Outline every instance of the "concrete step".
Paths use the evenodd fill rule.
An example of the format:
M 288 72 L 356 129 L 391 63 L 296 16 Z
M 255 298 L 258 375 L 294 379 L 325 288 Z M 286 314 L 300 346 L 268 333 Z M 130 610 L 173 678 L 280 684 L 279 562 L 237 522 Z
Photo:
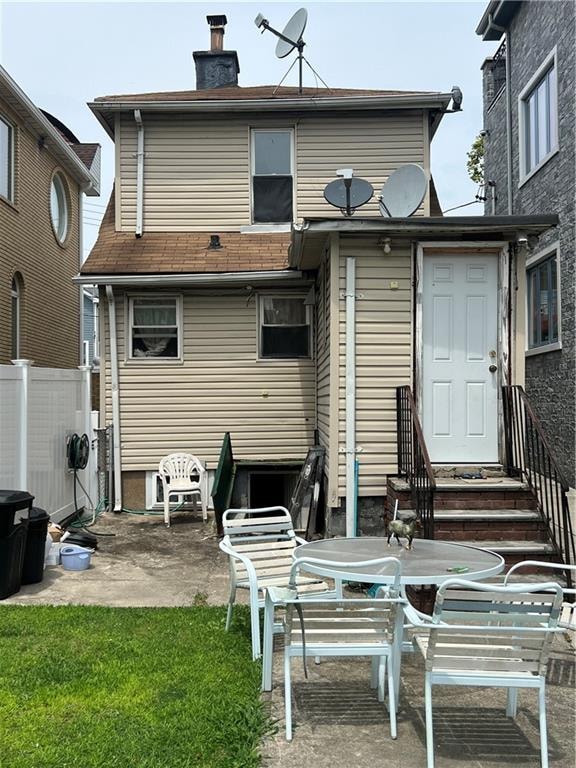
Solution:
M 503 556 L 507 567 L 522 561 L 530 559 L 555 562 L 556 558 L 556 554 L 553 546 L 546 541 L 520 540 L 509 539 L 505 540 L 489 539 L 482 539 L 480 540 L 466 540 L 465 543 L 469 545 L 494 551 Z
M 494 510 L 470 509 L 443 509 L 436 511 L 434 517 L 436 521 L 450 521 L 454 522 L 459 521 L 504 522 L 541 522 L 541 516 L 537 511 L 528 509 L 508 509 L 507 508 Z
M 544 541 L 547 537 L 547 530 L 538 512 L 528 509 L 497 509 L 488 510 L 480 509 L 476 510 L 464 509 L 439 509 L 434 512 L 435 534 L 436 538 L 464 541 L 479 539 L 537 541 Z

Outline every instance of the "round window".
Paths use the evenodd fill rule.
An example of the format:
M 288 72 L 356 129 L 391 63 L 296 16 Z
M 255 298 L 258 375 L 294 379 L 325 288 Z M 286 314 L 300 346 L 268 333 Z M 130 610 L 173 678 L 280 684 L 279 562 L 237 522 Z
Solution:
M 60 173 L 56 173 L 52 179 L 50 199 L 50 208 L 52 223 L 56 237 L 61 244 L 67 236 L 68 228 L 68 205 L 64 179 Z

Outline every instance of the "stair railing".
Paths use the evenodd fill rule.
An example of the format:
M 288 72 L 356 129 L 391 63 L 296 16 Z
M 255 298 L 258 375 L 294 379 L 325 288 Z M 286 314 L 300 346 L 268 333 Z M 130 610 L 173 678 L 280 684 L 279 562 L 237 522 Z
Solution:
M 568 485 L 563 477 L 539 420 L 532 408 L 524 390 L 520 385 L 502 387 L 504 425 L 507 471 L 510 476 L 516 476 L 526 481 L 537 499 L 538 509 L 547 528 L 549 538 L 560 561 L 570 565 L 576 563 L 576 549 L 568 503 Z M 567 571 L 567 586 L 572 588 L 572 574 Z
M 410 487 L 413 507 L 422 525 L 422 533 L 425 538 L 434 539 L 434 499 L 436 484 L 412 392 L 410 386 L 400 386 L 396 390 L 397 411 L 397 453 L 398 475 L 406 480 Z

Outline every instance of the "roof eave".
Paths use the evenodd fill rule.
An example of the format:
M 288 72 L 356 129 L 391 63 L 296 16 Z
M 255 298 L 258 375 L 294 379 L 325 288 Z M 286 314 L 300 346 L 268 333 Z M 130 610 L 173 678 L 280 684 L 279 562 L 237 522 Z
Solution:
M 485 216 L 463 217 L 458 216 L 393 218 L 371 219 L 305 219 L 302 229 L 303 233 L 337 232 L 360 233 L 391 233 L 411 235 L 427 234 L 431 233 L 446 234 L 524 233 L 537 235 L 558 224 L 558 214 L 544 214 L 532 216 Z
M 39 133 L 50 138 L 52 145 L 56 148 L 53 152 L 76 180 L 80 182 L 83 190 L 86 194 L 99 194 L 99 182 L 90 172 L 74 152 L 63 139 L 56 129 L 38 108 L 34 104 L 3 67 L 0 66 L 0 83 L 9 92 L 20 107 L 20 114 L 24 113 L 32 121 Z
M 521 4 L 519 0 L 490 0 L 475 31 L 477 35 L 481 36 L 484 41 L 495 41 L 500 40 L 505 31 L 504 29 L 509 23 Z
M 73 282 L 80 285 L 92 285 L 163 286 L 183 287 L 181 286 L 219 285 L 228 284 L 232 286 L 239 284 L 249 285 L 283 281 L 295 281 L 300 282 L 305 277 L 301 271 L 290 269 L 246 272 L 208 273 L 187 273 L 109 274 L 99 274 L 79 273 L 73 278 Z
M 158 112 L 239 112 L 336 110 L 409 109 L 433 109 L 443 111 L 447 109 L 452 97 L 449 93 L 434 93 L 419 95 L 369 96 L 351 97 L 332 97 L 312 98 L 304 97 L 281 99 L 254 99 L 171 101 L 90 101 L 88 105 L 108 134 L 113 138 L 112 124 L 106 119 L 105 113 L 140 110 Z

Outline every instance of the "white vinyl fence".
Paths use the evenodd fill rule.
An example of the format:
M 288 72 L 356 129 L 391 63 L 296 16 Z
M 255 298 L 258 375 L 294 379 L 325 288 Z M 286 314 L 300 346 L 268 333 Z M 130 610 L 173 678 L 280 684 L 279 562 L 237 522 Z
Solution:
M 18 360 L 12 365 L 0 365 L 0 489 L 25 490 L 35 496 L 34 505 L 45 509 L 57 523 L 74 512 L 73 473 L 67 468 L 67 440 L 73 434 L 87 433 L 93 446 L 93 437 L 91 421 L 90 368 L 68 369 L 34 368 L 29 360 Z M 90 462 L 85 470 L 79 471 L 78 476 L 90 495 L 95 487 L 95 459 L 91 450 Z M 86 497 L 78 485 L 77 501 L 79 506 L 86 504 Z

